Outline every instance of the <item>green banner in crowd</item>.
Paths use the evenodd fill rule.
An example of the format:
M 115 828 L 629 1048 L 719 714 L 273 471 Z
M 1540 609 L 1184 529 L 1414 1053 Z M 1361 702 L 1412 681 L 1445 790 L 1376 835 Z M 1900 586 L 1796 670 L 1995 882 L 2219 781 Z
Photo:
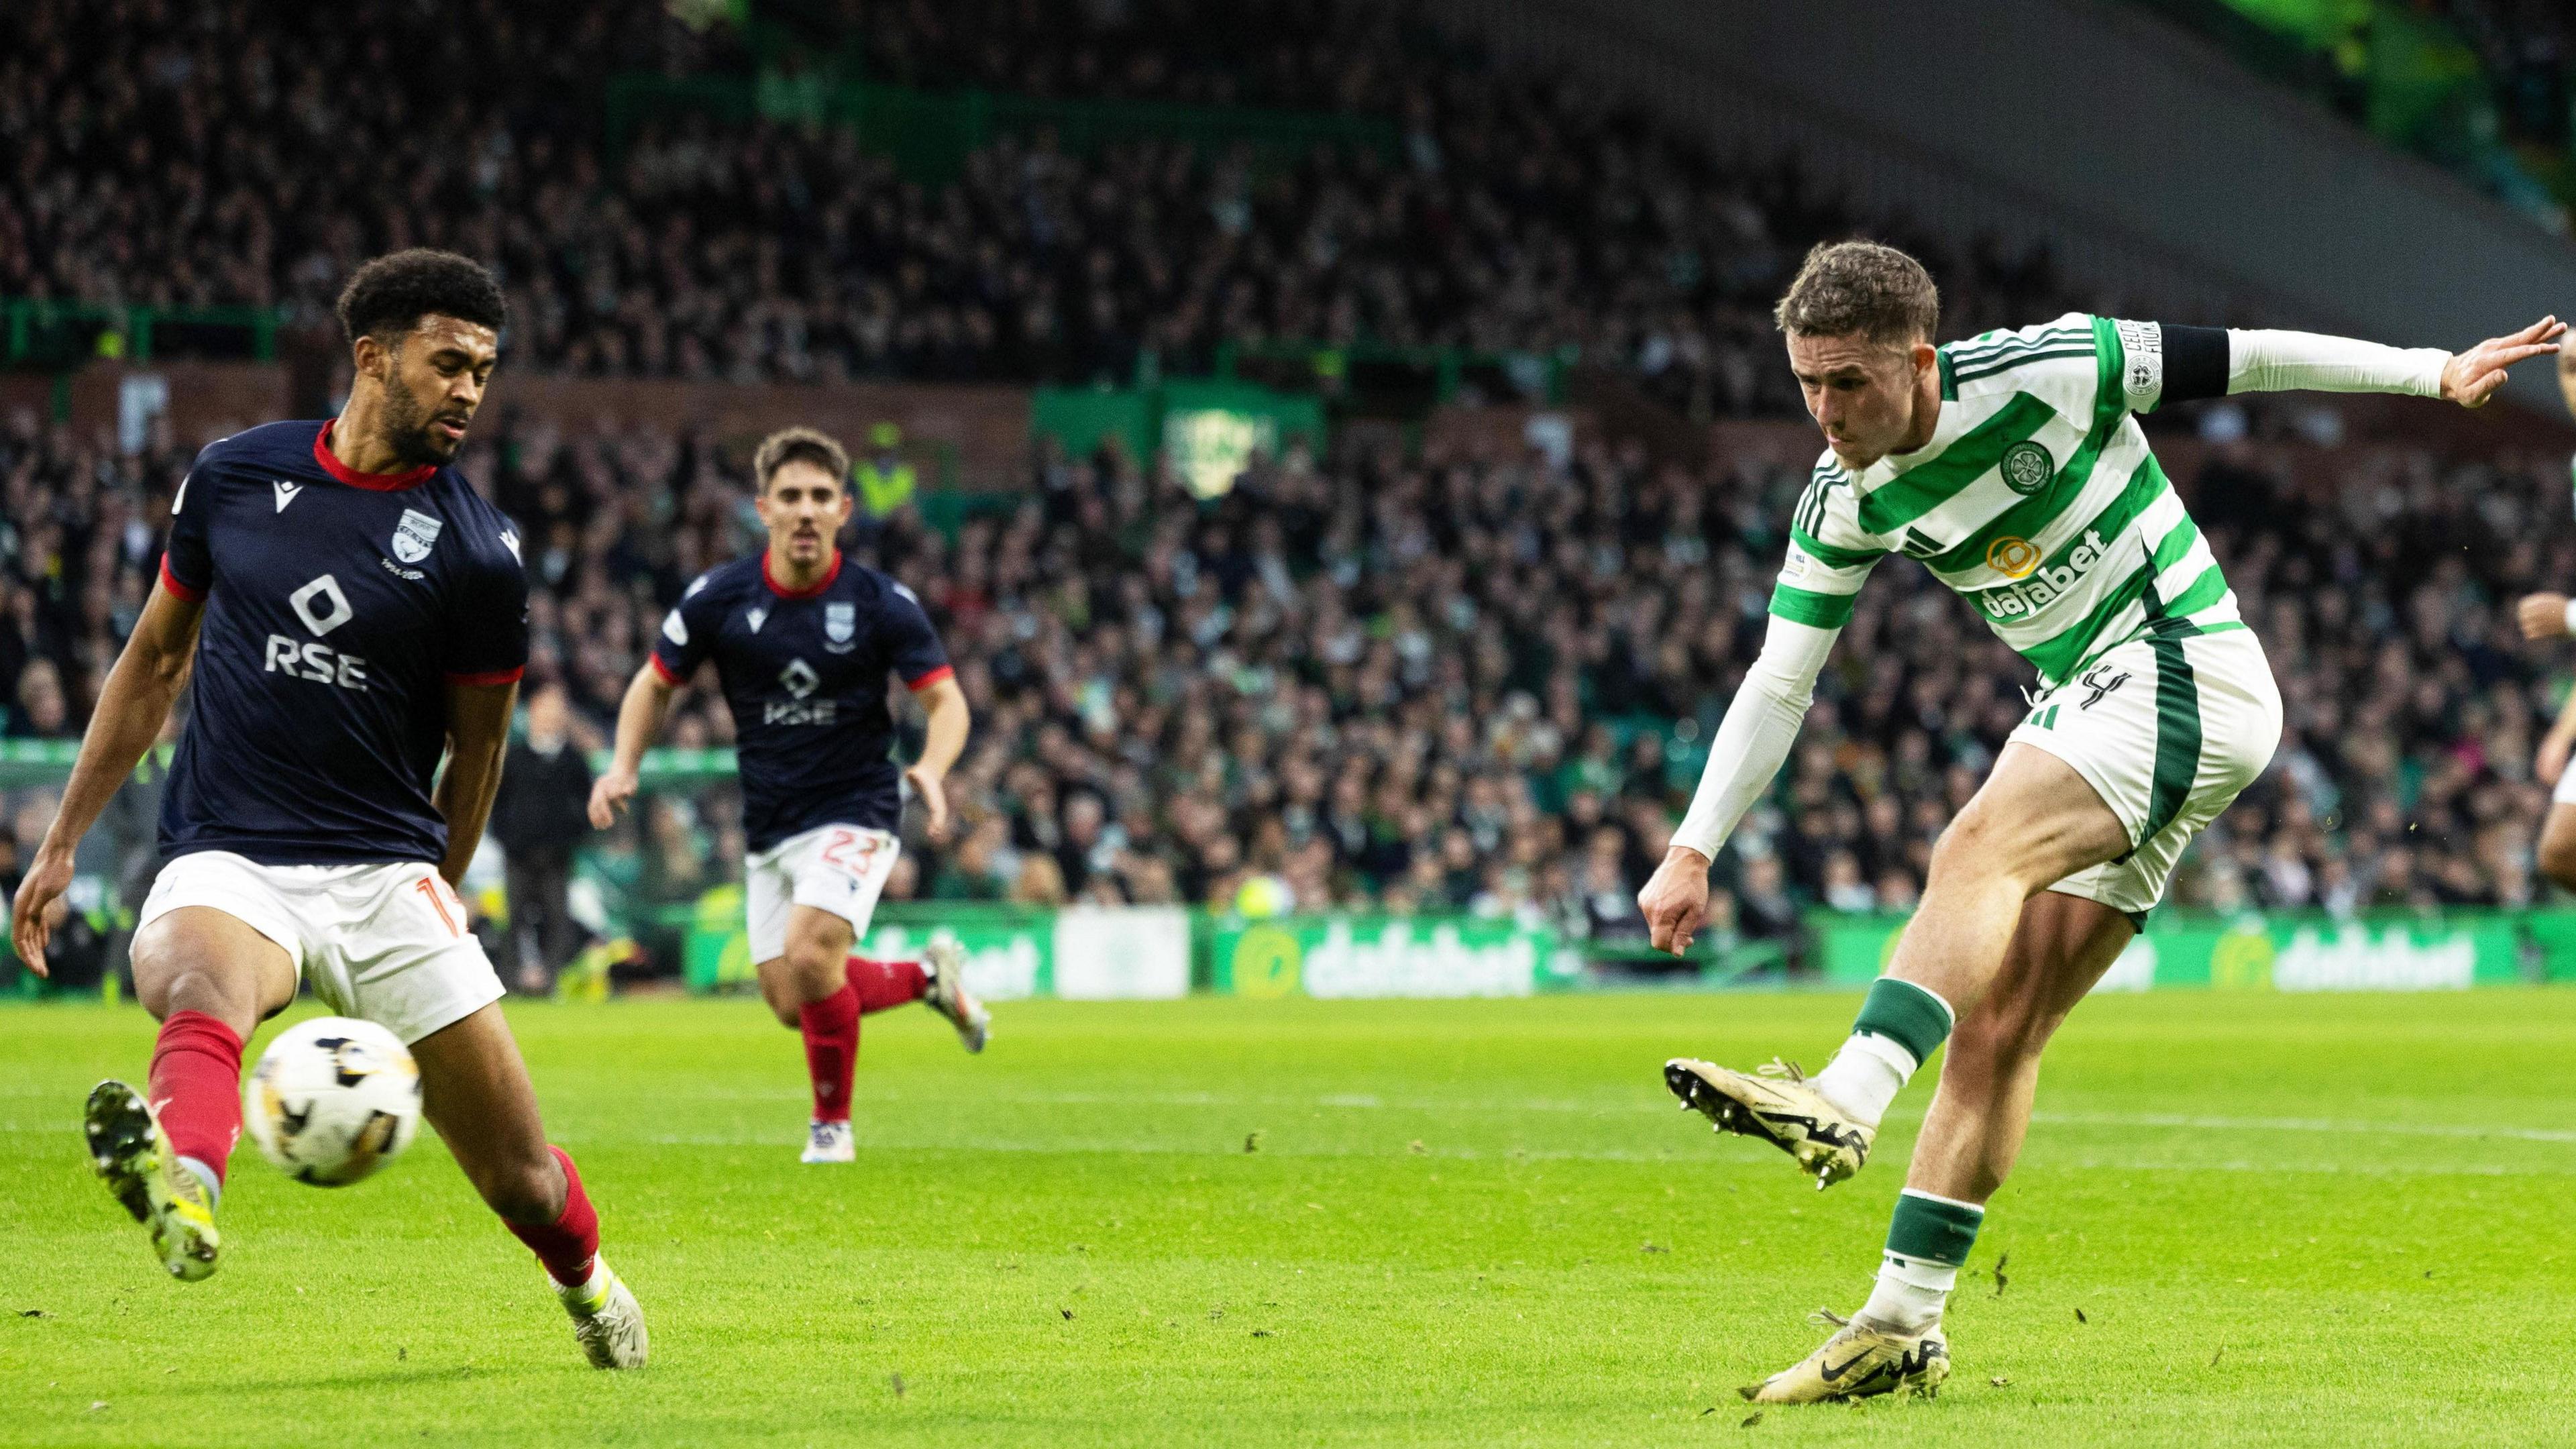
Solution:
M 1214 990 L 1251 997 L 1441 997 L 1525 995 L 1572 981 L 1561 971 L 1580 966 L 1561 957 L 1553 933 L 1529 929 L 1507 920 L 1357 916 L 1289 916 L 1252 920 L 1229 916 L 1210 919 Z
M 2337 921 L 2312 913 L 2226 919 L 2180 915 L 2154 918 L 2105 975 L 2099 991 L 2192 988 L 2295 991 L 2453 989 L 2531 979 L 2576 979 L 2576 952 L 2571 952 L 2554 915 L 2457 911 L 2437 919 L 2391 916 Z M 1810 919 L 1825 980 L 1838 985 L 1861 985 L 1876 977 L 1893 951 L 1904 917 L 1842 917 L 1818 914 Z

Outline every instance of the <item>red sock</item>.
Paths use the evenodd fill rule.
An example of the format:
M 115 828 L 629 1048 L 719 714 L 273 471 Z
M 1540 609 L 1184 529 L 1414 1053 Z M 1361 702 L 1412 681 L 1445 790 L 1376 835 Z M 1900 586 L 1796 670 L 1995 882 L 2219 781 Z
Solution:
M 554 1222 L 537 1226 L 504 1221 L 504 1225 L 533 1251 L 550 1276 L 561 1285 L 576 1286 L 588 1280 L 599 1245 L 598 1218 L 571 1157 L 561 1148 L 549 1144 L 549 1149 L 562 1166 L 567 1186 L 565 1208 Z
M 174 1155 L 203 1165 L 215 1178 L 208 1186 L 218 1190 L 241 1126 L 241 1037 L 217 1017 L 191 1010 L 173 1011 L 160 1028 L 150 1068 L 147 1096 L 158 1116 Z
M 871 1014 L 920 1000 L 926 992 L 928 977 L 918 961 L 878 961 L 853 955 L 847 960 L 846 975 L 856 994 L 860 1014 Z
M 830 996 L 800 1007 L 799 1019 L 811 1080 L 814 1120 L 826 1122 L 847 1121 L 854 1069 L 859 1043 L 859 1019 L 862 1009 L 858 994 L 848 986 Z

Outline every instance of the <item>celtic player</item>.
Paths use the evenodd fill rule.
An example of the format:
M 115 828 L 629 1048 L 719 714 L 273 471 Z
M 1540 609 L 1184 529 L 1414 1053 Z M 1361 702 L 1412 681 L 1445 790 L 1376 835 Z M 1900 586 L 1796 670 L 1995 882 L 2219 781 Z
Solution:
M 2281 733 L 2281 699 L 2218 564 L 2152 456 L 2134 416 L 2169 402 L 2286 388 L 2403 393 L 2483 405 L 2517 361 L 2558 351 L 2554 318 L 2456 355 L 2297 333 L 2168 326 L 2071 314 L 2051 324 L 1935 347 L 1938 292 L 1920 264 L 1890 247 L 1848 241 L 1812 251 L 1775 312 L 1807 405 L 1829 443 L 1797 510 L 1762 652 L 1724 718 L 1698 795 L 1640 901 L 1657 947 L 1682 952 L 1704 919 L 1709 861 L 1785 758 L 1823 663 L 1868 573 L 1892 551 L 1921 560 L 2036 669 L 2040 691 L 1982 787 L 1937 843 L 1922 901 L 1839 1053 L 1812 1079 L 1778 1066 L 1747 1074 L 1688 1059 L 1667 1064 L 1667 1084 L 1722 1129 L 1773 1141 L 1823 1186 L 1859 1171 L 1888 1103 L 1945 1038 L 1950 1049 L 1892 1221 L 1875 1291 L 1855 1317 L 1805 1360 L 1744 1392 L 1761 1402 L 1804 1402 L 1937 1387 L 1950 1366 L 1940 1319 L 1948 1291 L 2022 1142 L 2045 1041 L 2119 953 L 2160 895 L 2181 849 L 2265 767 Z

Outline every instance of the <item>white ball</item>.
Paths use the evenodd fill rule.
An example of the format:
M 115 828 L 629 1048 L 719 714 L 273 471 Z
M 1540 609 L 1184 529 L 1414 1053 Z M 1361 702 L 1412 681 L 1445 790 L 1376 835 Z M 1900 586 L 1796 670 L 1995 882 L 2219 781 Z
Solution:
M 300 1182 L 324 1187 L 359 1182 L 399 1154 L 417 1133 L 422 1097 L 418 1067 L 410 1052 L 390 1031 L 374 1023 L 346 1017 L 319 1017 L 298 1024 L 272 1040 L 244 1085 L 244 1122 L 260 1151 L 271 1163 Z

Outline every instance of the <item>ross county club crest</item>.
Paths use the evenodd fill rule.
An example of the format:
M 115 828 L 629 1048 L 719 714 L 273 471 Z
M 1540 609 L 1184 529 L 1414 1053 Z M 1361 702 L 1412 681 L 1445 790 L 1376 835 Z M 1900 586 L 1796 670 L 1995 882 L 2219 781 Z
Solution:
M 392 549 L 397 558 L 407 564 L 418 564 L 428 557 L 444 527 L 441 521 L 415 510 L 406 509 L 397 524 L 392 540 Z
M 2002 453 L 1999 468 L 2003 481 L 2016 493 L 2026 496 L 2033 494 L 2055 474 L 2056 467 L 2053 457 L 2044 446 L 2034 441 L 2025 440 L 2012 445 Z
M 855 624 L 855 604 L 850 602 L 833 602 L 826 605 L 824 623 L 828 651 L 836 654 L 848 652 L 854 648 Z

